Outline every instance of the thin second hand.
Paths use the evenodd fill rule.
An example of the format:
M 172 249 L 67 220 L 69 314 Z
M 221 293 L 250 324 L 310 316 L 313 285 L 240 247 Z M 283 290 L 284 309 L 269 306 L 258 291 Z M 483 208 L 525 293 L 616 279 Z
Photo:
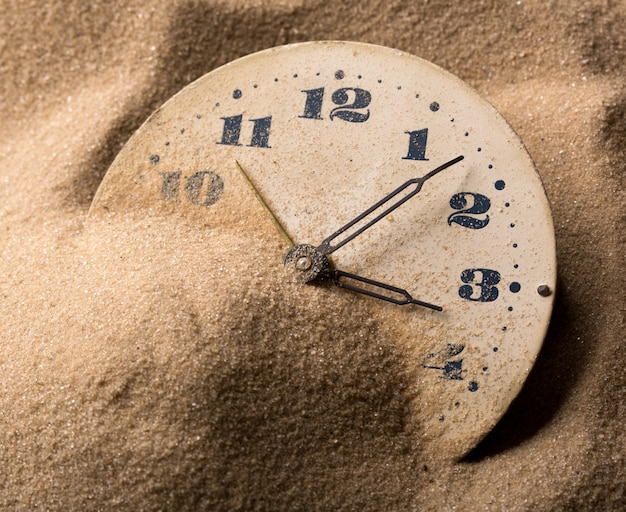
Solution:
M 294 242 L 288 234 L 258 191 L 256 187 L 248 175 L 237 160 L 234 161 L 246 181 L 254 193 L 255 196 L 267 214 L 277 230 L 288 245 L 291 248 L 295 246 Z

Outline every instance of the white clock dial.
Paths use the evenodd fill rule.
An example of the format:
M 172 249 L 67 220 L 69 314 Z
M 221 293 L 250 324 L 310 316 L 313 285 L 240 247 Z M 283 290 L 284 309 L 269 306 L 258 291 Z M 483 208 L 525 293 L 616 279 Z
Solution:
M 117 215 L 182 218 L 201 229 L 225 227 L 260 209 L 234 161 L 239 162 L 295 244 L 318 245 L 327 237 L 408 180 L 424 177 L 445 163 L 455 162 L 423 181 L 420 192 L 330 255 L 336 269 L 404 289 L 414 298 L 439 307 L 441 311 L 410 304 L 401 306 L 361 294 L 397 332 L 407 350 L 407 365 L 413 368 L 416 420 L 423 425 L 423 447 L 457 457 L 467 452 L 495 425 L 519 391 L 539 352 L 550 317 L 556 280 L 555 242 L 549 206 L 538 174 L 521 141 L 497 111 L 460 80 L 432 64 L 397 50 L 359 43 L 317 42 L 279 47 L 245 57 L 213 71 L 182 90 L 153 115 L 130 140 L 107 173 L 90 210 L 91 219 L 115 219 Z M 332 293 L 354 293 L 337 287 Z

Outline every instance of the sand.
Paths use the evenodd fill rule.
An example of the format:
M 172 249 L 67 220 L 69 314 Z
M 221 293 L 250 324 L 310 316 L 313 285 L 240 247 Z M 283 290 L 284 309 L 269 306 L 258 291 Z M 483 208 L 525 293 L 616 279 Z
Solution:
M 256 1 L 34 2 L 0 1 L 0 376 L 0 510 L 117 510 L 622 510 L 626 505 L 626 356 L 623 349 L 624 314 L 626 105 L 626 7 L 614 2 L 456 2 L 318 2 Z M 355 40 L 393 46 L 435 62 L 467 81 L 496 106 L 524 140 L 539 169 L 553 210 L 559 262 L 559 291 L 548 337 L 524 388 L 500 423 L 465 459 L 449 463 L 423 457 L 407 415 L 405 360 L 373 322 L 346 321 L 346 309 L 367 317 L 367 305 L 344 295 L 329 316 L 325 289 L 314 289 L 308 303 L 288 308 L 276 292 L 282 241 L 262 248 L 269 275 L 244 258 L 233 264 L 230 249 L 249 250 L 251 241 L 234 230 L 212 231 L 213 251 L 189 228 L 129 218 L 114 225 L 87 223 L 87 211 L 101 179 L 122 145 L 155 108 L 192 80 L 234 58 L 279 44 L 320 39 Z M 198 266 L 209 264 L 214 278 L 232 285 L 226 289 L 198 285 Z M 271 226 L 258 222 L 258 240 L 271 240 Z M 368 412 L 370 403 L 385 404 L 375 421 Z M 173 242 L 187 247 L 184 257 L 168 250 Z M 240 334 L 254 333 L 254 344 L 242 344 Z M 279 321 L 269 329 L 262 320 L 267 313 Z M 354 343 L 354 339 L 382 340 L 377 343 Z M 276 340 L 291 336 L 289 347 Z M 310 324 L 326 326 L 311 333 Z

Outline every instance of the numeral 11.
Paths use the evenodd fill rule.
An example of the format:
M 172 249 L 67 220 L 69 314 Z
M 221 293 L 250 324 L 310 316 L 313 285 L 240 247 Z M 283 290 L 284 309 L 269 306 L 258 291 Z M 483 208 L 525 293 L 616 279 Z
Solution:
M 261 118 L 248 120 L 253 123 L 253 128 L 251 142 L 246 146 L 251 147 L 270 148 L 269 143 L 268 145 L 272 116 Z M 223 117 L 221 118 L 224 122 L 222 137 L 218 144 L 240 146 L 239 142 L 242 124 L 242 114 L 237 116 Z

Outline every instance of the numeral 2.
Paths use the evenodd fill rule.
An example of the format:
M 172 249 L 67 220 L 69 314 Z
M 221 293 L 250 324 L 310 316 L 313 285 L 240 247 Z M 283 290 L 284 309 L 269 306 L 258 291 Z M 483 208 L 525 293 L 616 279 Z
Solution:
M 481 194 L 469 192 L 461 192 L 452 196 L 450 200 L 450 206 L 454 209 L 459 211 L 452 213 L 448 218 L 448 224 L 451 225 L 454 223 L 470 229 L 483 229 L 489 222 L 489 214 L 482 218 L 476 218 L 470 215 L 484 214 L 490 209 L 490 202 L 489 198 Z M 467 207 L 467 196 L 473 198 L 473 203 L 471 207 Z

